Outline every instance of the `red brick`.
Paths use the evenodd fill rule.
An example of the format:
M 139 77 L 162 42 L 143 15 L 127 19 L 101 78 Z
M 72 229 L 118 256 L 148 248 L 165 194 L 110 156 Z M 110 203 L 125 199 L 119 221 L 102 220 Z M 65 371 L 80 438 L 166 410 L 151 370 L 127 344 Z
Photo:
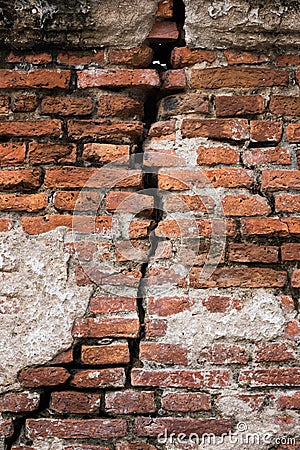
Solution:
M 30 144 L 29 142 L 28 160 L 30 164 L 38 164 L 61 163 L 76 163 L 76 144 L 55 144 L 43 143 L 31 142 Z
M 205 114 L 209 113 L 209 98 L 207 95 L 196 92 L 197 93 L 179 94 L 165 97 L 160 101 L 159 106 L 158 116 L 159 120 L 166 119 L 170 117 L 175 116 L 193 113 L 200 113 Z
M 238 88 L 243 88 L 250 89 L 256 87 L 288 86 L 288 75 L 287 71 L 266 68 L 234 67 L 225 67 L 223 68 L 193 69 L 191 77 L 191 87 L 198 89 L 202 88 L 213 89 L 223 88 L 225 87 L 237 89 Z
M 153 50 L 147 45 L 144 44 L 140 47 L 128 49 L 124 49 L 120 50 L 112 49 L 110 51 L 109 57 L 111 65 L 124 65 L 132 68 L 138 68 L 149 67 L 152 61 L 153 55 Z
M 45 97 L 42 101 L 41 105 L 41 109 L 42 113 L 50 115 L 59 115 L 64 116 L 75 115 L 73 116 L 91 114 L 93 110 L 93 101 L 89 98 L 65 97 Z
M 83 286 L 95 284 L 99 286 L 107 285 L 118 286 L 127 286 L 131 287 L 138 288 L 139 283 L 142 276 L 141 271 L 136 269 L 120 269 L 108 274 L 107 271 L 103 271 L 97 264 L 92 266 L 77 267 L 75 272 L 76 276 L 76 282 L 78 286 Z
M 269 344 L 262 344 L 256 348 L 254 360 L 261 362 L 273 362 L 271 361 L 278 362 L 292 360 L 297 360 L 296 356 L 293 350 L 288 347 L 286 343 L 273 343 Z
M 18 121 L 0 121 L 0 135 L 8 137 L 18 137 L 22 136 L 29 137 L 38 137 L 49 136 L 60 137 L 62 132 L 61 123 L 58 119 L 51 120 L 40 120 Z
M 262 121 L 251 121 L 250 126 L 250 137 L 252 142 L 273 142 L 278 143 L 281 139 L 283 130 L 283 126 L 281 122 L 272 122 L 266 121 L 260 120 Z
M 157 370 L 133 369 L 131 373 L 132 385 L 135 386 L 149 386 L 153 387 L 155 386 L 181 388 L 222 388 L 230 385 L 230 374 L 229 370 L 217 369 L 207 371 L 203 370 Z
M 0 211 L 17 211 L 36 212 L 46 208 L 48 204 L 47 198 L 46 194 L 40 193 L 42 194 L 21 195 L 23 194 L 0 194 Z
M 248 121 L 245 119 L 184 119 L 182 123 L 182 134 L 184 138 L 198 138 L 200 137 L 214 139 L 227 139 L 240 141 L 241 140 L 245 140 L 249 138 Z
M 138 335 L 140 327 L 139 319 L 134 319 L 118 317 L 113 318 L 107 318 L 103 319 L 99 318 L 90 318 L 76 319 L 74 325 L 72 333 L 73 337 L 80 338 L 86 337 L 95 338 L 109 337 L 130 338 L 136 338 Z
M 298 124 L 289 124 L 286 129 L 286 136 L 288 141 L 292 143 L 299 143 L 300 141 L 300 125 Z
M 214 313 L 225 313 L 230 307 L 234 306 L 237 310 L 241 308 L 238 302 L 230 297 L 224 296 L 209 296 L 209 297 L 202 300 L 203 306 L 205 306 L 209 312 Z
M 300 211 L 300 195 L 298 194 L 296 195 L 286 194 L 275 195 L 275 210 L 278 212 L 295 213 L 299 213 Z
M 158 7 L 156 14 L 156 17 L 159 18 L 164 19 L 168 19 L 173 17 L 173 0 L 159 0 Z
M 290 96 L 285 96 L 275 95 L 271 97 L 271 99 L 269 107 L 271 113 L 280 115 L 293 116 L 299 116 L 300 114 L 300 97 Z
M 274 263 L 278 262 L 278 257 L 279 247 L 273 246 L 268 246 L 249 244 L 230 244 L 229 249 L 229 260 L 233 262 L 248 263 L 256 262 L 267 263 Z
M 24 64 L 24 63 L 36 65 L 47 64 L 52 62 L 52 58 L 51 54 L 43 52 L 39 53 L 21 54 L 16 54 L 12 52 L 10 52 L 6 59 L 7 64 L 8 63 L 20 63 Z
M 161 337 L 165 335 L 167 330 L 168 324 L 167 320 L 161 319 L 146 319 L 145 321 L 145 325 L 146 337 L 149 338 Z
M 208 147 L 200 146 L 197 150 L 197 156 L 198 154 L 197 163 L 198 165 L 202 165 L 213 166 L 217 164 L 226 164 L 224 165 L 239 164 L 239 152 L 232 148 L 223 146 L 213 147 Z
M 199 212 L 210 213 L 214 210 L 215 206 L 215 201 L 212 197 L 206 196 L 190 195 L 180 194 L 176 194 L 176 196 L 167 196 L 164 203 L 165 207 L 165 211 L 169 212 L 185 212 L 194 211 Z
M 12 438 L 14 433 L 14 425 L 12 419 L 1 419 L 0 422 L 0 434 L 2 438 Z
M 185 47 L 179 47 L 173 49 L 171 56 L 171 63 L 174 68 L 178 68 L 199 63 L 206 62 L 211 62 L 215 61 L 216 57 L 216 53 L 212 51 L 203 50 L 199 49 L 192 49 Z
M 11 190 L 15 191 L 19 190 L 24 191 L 38 189 L 41 184 L 41 178 L 42 174 L 40 169 L 36 168 L 37 169 L 31 169 L 9 170 L 1 170 L 0 190 Z
M 144 443 L 145 442 L 127 442 L 117 443 L 116 446 L 116 450 L 157 450 L 157 447 L 152 446 L 152 445 Z
M 105 170 L 101 169 L 73 167 L 67 167 L 55 168 L 46 169 L 45 183 L 45 187 L 49 188 L 64 189 L 73 189 L 86 187 L 87 188 L 110 188 L 117 187 L 141 187 L 142 183 L 142 174 L 140 170 L 129 169 L 105 168 Z
M 0 115 L 5 115 L 9 114 L 10 104 L 10 98 L 7 96 L 0 96 Z
M 276 62 L 277 66 L 283 67 L 287 66 L 296 65 L 300 65 L 300 56 L 298 55 L 281 55 L 277 57 Z
M 269 59 L 266 55 L 247 52 L 235 51 L 226 50 L 224 53 L 225 56 L 229 65 L 248 64 L 259 64 L 264 63 L 269 61 Z
M 231 95 L 226 95 L 222 96 L 215 96 L 216 110 L 216 115 L 219 117 L 228 117 L 250 115 L 254 115 L 263 113 L 265 109 L 263 97 L 258 95 L 247 95 L 243 96 Z
M 156 71 L 151 69 L 91 69 L 89 70 L 82 70 L 77 72 L 78 80 L 78 88 L 85 89 L 83 88 L 98 87 L 142 87 L 146 88 L 157 87 L 160 85 L 159 77 Z M 0 82 L 0 88 L 1 86 L 1 80 Z
M 295 269 L 292 275 L 291 284 L 293 288 L 300 288 L 300 269 Z
M 101 200 L 100 194 L 95 191 L 60 191 L 55 193 L 54 200 L 54 204 L 55 208 L 61 211 L 73 211 L 75 208 L 77 212 L 90 211 L 96 213 L 100 204 Z
M 110 345 L 90 346 L 82 345 L 81 354 L 81 360 L 83 364 L 95 365 L 112 364 L 125 364 L 129 363 L 130 359 L 128 344 L 122 343 L 116 343 Z
M 222 199 L 222 204 L 224 215 L 233 217 L 242 216 L 257 216 L 270 215 L 271 209 L 266 199 L 258 195 L 249 196 L 245 194 L 241 194 L 236 196 L 227 196 Z
M 5 232 L 9 231 L 13 228 L 13 224 L 11 219 L 8 219 L 0 218 L 0 232 Z
M 294 312 L 295 310 L 295 306 L 294 301 L 292 297 L 288 295 L 282 295 L 277 297 L 282 307 L 285 312 Z
M 157 21 L 159 22 L 155 22 L 148 36 L 148 39 L 152 42 L 166 43 L 171 42 L 177 41 L 179 37 L 179 30 L 178 30 L 176 22 L 168 21 Z
M 1 144 L 0 145 L 0 166 L 19 165 L 25 164 L 26 143 L 3 143 Z
M 96 314 L 106 314 L 122 312 L 129 312 L 136 311 L 136 298 L 132 297 L 122 296 L 105 296 L 101 295 L 103 296 L 98 296 L 91 299 L 89 307 L 91 313 Z
M 186 412 L 209 411 L 211 408 L 211 399 L 210 395 L 201 393 L 167 393 L 162 396 L 162 407 L 167 410 L 177 412 Z
M 274 148 L 251 148 L 243 152 L 243 157 L 244 163 L 251 166 L 258 166 L 270 164 L 283 165 L 287 165 L 291 164 L 291 159 L 290 154 L 288 148 L 283 148 L 278 147 Z
M 98 106 L 97 113 L 99 117 L 110 117 L 114 118 L 118 117 L 124 119 L 130 119 L 143 118 L 144 114 L 144 107 L 143 103 L 133 98 L 124 95 L 116 94 L 112 94 L 108 95 L 101 95 L 98 99 Z
M 278 235 L 279 236 L 288 236 L 294 234 L 300 234 L 300 221 L 298 217 L 291 217 L 287 218 L 257 218 L 241 219 L 242 235 L 247 236 L 259 235 L 264 236 Z
M 96 64 L 103 67 L 104 61 L 104 50 L 91 51 L 87 50 L 88 51 L 73 51 L 63 52 L 58 54 L 57 61 L 59 64 L 70 65 L 70 66 Z
M 72 363 L 73 361 L 73 349 L 71 348 L 68 350 L 64 351 L 60 353 L 51 360 L 51 364 L 56 364 L 60 365 L 61 364 L 65 364 Z
M 100 249 L 105 251 L 108 248 L 110 248 L 108 243 L 99 243 L 99 245 L 93 242 L 83 240 L 81 241 L 73 242 L 69 242 L 65 244 L 65 249 L 66 253 L 68 253 L 72 256 L 80 261 L 92 261 L 95 255 L 98 251 Z
M 145 210 L 152 211 L 154 207 L 154 198 L 149 195 L 140 194 L 132 192 L 124 192 L 112 191 L 107 194 L 106 201 L 106 210 L 110 212 L 115 212 L 122 213 L 131 212 L 136 214 L 140 213 Z
M 279 397 L 277 404 L 278 404 L 279 408 L 296 409 L 300 409 L 300 392 L 296 392 L 296 393 L 289 395 Z
M 295 367 L 290 368 L 282 368 L 264 369 L 244 370 L 240 373 L 239 380 L 240 383 L 251 387 L 262 386 L 281 386 L 285 387 L 292 386 L 300 386 L 300 369 Z
M 285 331 L 285 337 L 290 340 L 292 340 L 299 341 L 300 337 L 300 325 L 299 321 L 295 320 L 291 320 L 287 325 Z
M 187 82 L 185 72 L 183 69 L 178 69 L 176 70 L 169 70 L 163 73 L 162 78 L 163 83 L 162 88 L 167 90 L 169 89 L 180 90 L 185 88 Z
M 183 311 L 190 310 L 195 301 L 189 297 L 179 297 L 175 296 L 171 297 L 163 297 L 157 298 L 150 296 L 148 300 L 148 311 L 150 315 L 168 316 L 170 315 L 177 314 Z
M 176 125 L 176 121 L 175 120 L 171 120 L 169 121 L 163 121 L 157 122 L 151 125 L 149 132 L 149 137 L 153 139 L 154 138 L 166 140 L 166 139 L 170 140 L 175 138 Z
M 87 438 L 94 439 L 107 439 L 125 436 L 127 431 L 125 421 L 120 419 L 104 419 L 72 420 L 50 419 L 43 418 L 39 419 L 27 419 L 25 428 L 26 436 L 30 439 L 56 437 L 62 439 L 83 439 Z
M 126 390 L 121 392 L 110 392 L 106 393 L 105 398 L 105 409 L 108 413 L 117 414 L 127 414 L 140 413 L 138 414 L 154 413 L 156 409 L 154 399 L 154 392 L 149 392 L 130 390 Z
M 298 243 L 286 243 L 288 244 L 283 244 L 281 247 L 281 255 L 282 261 L 300 261 L 300 244 Z
M 7 412 L 17 413 L 24 412 L 32 412 L 37 410 L 39 406 L 40 400 L 40 396 L 38 393 L 24 392 L 16 393 L 10 392 L 5 394 L 0 397 L 0 411 Z
M 163 343 L 141 342 L 140 347 L 140 359 L 143 361 L 152 361 L 164 364 L 171 364 L 188 365 L 187 350 L 178 345 L 172 344 Z
M 58 227 L 67 227 L 68 229 L 85 234 L 96 233 L 108 233 L 111 231 L 112 221 L 110 216 L 99 216 L 95 217 L 91 216 L 82 216 L 62 215 L 45 215 L 47 216 L 27 217 L 22 217 L 22 227 L 25 232 L 32 235 L 45 233 L 57 228 Z
M 200 362 L 207 360 L 210 363 L 218 365 L 219 364 L 247 364 L 248 359 L 245 348 L 240 346 L 227 344 L 217 343 L 208 348 L 204 349 L 200 354 Z
M 115 387 L 123 387 L 125 384 L 125 372 L 123 368 L 107 368 L 105 369 L 83 370 L 77 372 L 74 376 L 71 382 L 71 385 L 76 387 L 83 388 L 94 388 L 92 389 Z
M 150 230 L 150 229 L 152 222 L 151 220 L 136 219 L 131 221 L 129 228 L 129 238 L 132 239 L 136 239 L 141 237 L 145 237 L 149 236 Z
M 69 88 L 71 75 L 69 70 L 52 70 L 40 69 L 27 71 L 21 70 L 10 70 L 2 69 L 0 72 L 0 88 L 4 89 L 31 88 L 48 89 L 61 88 L 65 89 Z
M 262 175 L 262 180 L 261 185 L 263 190 L 270 191 L 282 190 L 295 189 L 300 189 L 300 170 L 263 170 Z
M 229 419 L 203 418 L 199 418 L 195 419 L 191 418 L 166 417 L 160 418 L 152 418 L 140 417 L 135 419 L 135 425 L 134 432 L 139 436 L 148 436 L 157 438 L 158 435 L 167 432 L 168 437 L 172 433 L 177 436 L 185 432 L 186 436 L 193 435 L 202 436 L 200 435 L 213 433 L 215 435 L 222 435 L 228 433 L 232 428 L 232 421 Z
M 22 94 L 15 96 L 12 107 L 13 112 L 30 112 L 35 111 L 38 105 L 39 101 L 39 100 L 37 95 L 33 93 L 24 93 L 26 94 Z
M 50 409 L 55 412 L 61 414 L 90 414 L 99 412 L 100 402 L 100 395 L 83 392 L 71 391 L 63 391 L 61 392 L 55 392 L 51 393 Z
M 222 236 L 226 235 L 231 236 L 235 235 L 236 231 L 236 226 L 234 221 L 218 219 L 209 220 L 209 219 L 200 220 L 188 219 L 179 219 L 175 220 L 167 220 L 161 221 L 155 230 L 155 236 L 172 239 L 181 238 L 192 238 L 216 236 Z
M 287 273 L 284 271 L 279 271 L 271 269 L 261 268 L 249 268 L 244 267 L 242 268 L 222 268 L 216 269 L 209 279 L 205 280 L 201 279 L 202 272 L 202 268 L 193 268 L 190 272 L 190 284 L 192 288 L 213 288 L 234 287 L 257 288 L 263 287 L 267 288 L 276 287 L 284 287 L 287 280 Z
M 135 141 L 142 137 L 143 129 L 143 124 L 140 122 L 127 122 L 123 121 L 123 122 L 104 120 L 98 119 L 100 120 L 68 120 L 68 134 L 70 138 L 77 140 L 84 138 L 104 139 L 108 141 L 119 142 L 130 142 Z
M 41 367 L 39 368 L 23 369 L 19 375 L 19 380 L 22 386 L 34 388 L 35 387 L 51 386 L 55 386 L 63 384 L 67 382 L 70 377 L 70 373 L 64 368 L 60 367 Z

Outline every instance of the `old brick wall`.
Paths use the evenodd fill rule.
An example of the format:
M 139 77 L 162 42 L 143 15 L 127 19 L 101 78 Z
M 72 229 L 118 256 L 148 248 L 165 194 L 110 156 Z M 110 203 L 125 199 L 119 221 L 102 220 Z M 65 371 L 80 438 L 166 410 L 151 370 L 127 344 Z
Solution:
M 300 368 L 299 363 L 300 213 L 300 94 L 300 55 L 296 48 L 300 13 L 296 1 L 288 6 L 283 2 L 220 2 L 163 0 L 139 5 L 133 13 L 131 4 L 81 2 L 82 12 L 77 16 L 71 4 L 37 4 L 40 22 L 15 3 L 14 15 L 5 4 L 0 18 L 2 43 L 0 77 L 0 349 L 0 432 L 2 448 L 17 450 L 74 450 L 237 449 L 296 450 L 300 448 Z M 212 434 L 205 445 L 200 441 L 204 434 Z M 122 41 L 121 23 L 127 37 Z

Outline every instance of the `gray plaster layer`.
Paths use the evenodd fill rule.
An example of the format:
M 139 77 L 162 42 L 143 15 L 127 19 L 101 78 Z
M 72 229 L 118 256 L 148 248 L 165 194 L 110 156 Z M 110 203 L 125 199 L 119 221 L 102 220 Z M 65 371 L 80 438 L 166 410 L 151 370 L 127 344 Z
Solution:
M 4 0 L 0 5 L 0 41 L 17 48 L 32 47 L 43 44 L 49 44 L 62 45 L 70 47 L 98 47 L 107 46 L 123 48 L 128 48 L 140 45 L 146 39 L 153 25 L 157 8 L 158 0 L 146 0 L 135 2 L 128 0 L 65 0 L 61 1 L 55 0 Z
M 251 0 L 184 0 L 186 7 L 186 15 L 185 26 L 187 45 L 191 47 L 220 48 L 240 47 L 246 50 L 252 48 L 282 46 L 286 47 L 298 45 L 300 38 L 300 1 L 268 0 L 263 1 Z
M 72 343 L 71 331 L 74 319 L 83 315 L 87 308 L 91 292 L 91 287 L 78 287 L 75 281 L 73 271 L 68 268 L 70 257 L 64 250 L 65 229 L 60 228 L 52 232 L 35 237 L 29 237 L 20 232 L 13 231 L 1 234 L 0 239 L 0 352 L 3 356 L 0 367 L 0 392 L 13 388 L 18 386 L 16 376 L 19 370 L 27 366 L 47 363 L 57 354 L 67 349 Z

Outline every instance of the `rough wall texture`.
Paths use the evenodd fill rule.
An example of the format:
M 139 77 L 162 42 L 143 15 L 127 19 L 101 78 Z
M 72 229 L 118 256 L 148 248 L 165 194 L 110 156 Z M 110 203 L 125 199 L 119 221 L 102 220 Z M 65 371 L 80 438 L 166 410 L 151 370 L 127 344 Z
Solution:
M 36 9 L 39 18 L 32 27 L 29 14 L 21 14 L 23 2 L 2 2 L 3 39 L 9 46 L 3 47 L 0 74 L 0 349 L 0 432 L 2 448 L 17 450 L 176 450 L 216 449 L 300 450 L 300 369 L 299 362 L 300 214 L 300 94 L 300 56 L 295 47 L 299 17 L 297 2 L 185 2 L 165 0 L 136 5 L 126 2 L 79 2 L 76 11 L 70 3 L 24 2 L 24 8 Z M 23 25 L 24 38 L 19 47 L 36 46 L 34 50 L 12 48 Z

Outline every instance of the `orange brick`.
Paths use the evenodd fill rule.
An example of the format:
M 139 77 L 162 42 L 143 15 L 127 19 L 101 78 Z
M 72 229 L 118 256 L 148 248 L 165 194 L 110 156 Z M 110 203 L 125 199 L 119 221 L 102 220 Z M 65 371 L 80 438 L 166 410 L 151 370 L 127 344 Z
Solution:
M 127 119 L 143 118 L 144 114 L 144 107 L 143 103 L 135 99 L 128 96 L 117 94 L 101 95 L 98 99 L 98 117 L 117 117 Z
M 76 163 L 76 144 L 58 144 L 44 143 L 30 142 L 29 145 L 28 156 L 28 160 L 30 164 L 37 164 L 60 163 Z
M 55 119 L 51 120 L 40 120 L 18 121 L 0 121 L 0 136 L 15 137 L 23 136 L 30 137 L 38 137 L 49 136 L 60 137 L 62 132 L 61 124 L 60 120 Z
M 215 61 L 216 57 L 216 53 L 212 51 L 203 50 L 199 49 L 192 49 L 185 47 L 179 47 L 173 49 L 171 56 L 171 63 L 174 68 L 180 68 L 186 66 L 204 62 L 211 62 Z
M 250 135 L 251 141 L 256 142 L 278 142 L 281 140 L 283 129 L 282 122 L 255 121 L 251 121 L 250 126 Z
M 266 55 L 262 54 L 258 54 L 249 52 L 246 52 L 232 51 L 227 50 L 223 52 L 225 56 L 229 65 L 248 64 L 259 64 L 264 63 L 269 61 L 269 59 Z
M 197 138 L 201 137 L 213 139 L 217 139 L 244 140 L 248 139 L 249 135 L 248 125 L 248 121 L 245 119 L 184 119 L 182 125 L 182 134 L 184 138 Z
M 158 87 L 160 83 L 159 77 L 156 71 L 151 69 L 112 69 L 108 70 L 94 69 L 77 71 L 78 79 L 78 88 L 85 89 L 83 88 L 98 87 L 139 87 Z M 0 86 L 1 88 L 1 81 Z
M 95 365 L 116 364 L 125 364 L 129 363 L 130 359 L 128 344 L 122 343 L 115 343 L 117 344 L 94 346 L 82 346 L 81 355 L 81 360 L 83 364 Z
M 148 46 L 144 44 L 140 47 L 119 50 L 111 49 L 109 55 L 111 65 L 123 65 L 135 68 L 140 68 L 149 67 L 152 61 L 153 55 L 153 50 Z
M 31 88 L 48 89 L 61 88 L 65 89 L 69 88 L 71 76 L 70 71 L 66 70 L 54 70 L 38 69 L 29 71 L 19 70 L 10 70 L 2 69 L 0 72 L 0 88 L 4 89 Z
M 26 145 L 25 143 L 4 143 L 0 144 L 0 166 L 18 165 L 25 164 Z
M 0 190 L 17 190 L 24 191 L 38 189 L 41 184 L 41 179 L 42 173 L 40 169 L 36 168 L 37 169 L 31 169 L 7 170 L 1 170 Z
M 271 209 L 266 199 L 258 195 L 250 196 L 243 194 L 235 196 L 227 196 L 222 199 L 222 203 L 223 209 L 225 216 L 237 217 L 240 216 L 257 216 L 270 215 Z
M 125 164 L 129 159 L 130 150 L 130 146 L 126 145 L 101 144 L 97 143 L 90 143 L 88 144 L 84 144 L 84 148 L 82 156 L 82 160 L 85 161 L 100 164 L 98 163 L 105 164 L 120 160 L 119 162 Z
M 243 155 L 243 159 L 245 163 L 251 166 L 258 166 L 270 164 L 283 165 L 287 165 L 291 164 L 291 159 L 290 154 L 288 148 L 283 148 L 278 147 L 274 148 L 251 148 L 244 151 Z
M 46 53 L 39 53 L 21 54 L 17 54 L 12 52 L 6 57 L 6 62 L 11 63 L 22 63 L 22 64 L 26 63 L 36 65 L 47 64 L 52 62 L 52 57 L 50 54 Z
M 197 160 L 197 165 L 202 165 L 213 166 L 217 164 L 222 164 L 226 165 L 237 164 L 239 163 L 239 152 L 232 148 L 223 146 L 213 147 L 208 147 L 200 146 L 197 150 L 198 157 Z
M 68 132 L 69 138 L 76 140 L 89 137 L 90 138 L 106 140 L 119 143 L 122 142 L 134 142 L 140 139 L 142 136 L 144 128 L 142 123 L 133 121 L 123 122 L 104 120 L 98 119 L 100 120 L 68 120 Z M 1 122 L 0 124 L 0 134 L 1 132 Z
M 93 101 L 89 98 L 65 97 L 45 97 L 42 101 L 41 105 L 41 109 L 42 113 L 50 115 L 58 115 L 65 116 L 74 115 L 74 116 L 91 114 L 93 110 Z
M 158 41 L 159 43 L 172 42 L 177 41 L 179 37 L 179 30 L 178 30 L 176 22 L 168 21 L 158 21 L 160 22 L 155 22 L 148 36 L 148 39 L 153 42 L 154 42 Z
M 57 61 L 59 64 L 70 65 L 70 66 L 83 65 L 96 64 L 100 66 L 104 66 L 104 50 L 91 51 L 87 50 L 88 51 L 73 51 L 63 52 L 58 54 Z
M 173 0 L 160 0 L 158 4 L 158 8 L 156 13 L 156 17 L 163 19 L 168 19 L 173 17 Z
M 263 113 L 265 108 L 264 103 L 263 97 L 256 95 L 247 95 L 243 96 L 231 95 L 226 95 L 222 96 L 215 96 L 216 110 L 216 115 L 219 117 L 230 117 L 237 116 L 254 115 Z
M 11 194 L 6 194 L 8 195 L 2 194 L 0 196 L 0 210 L 5 211 L 17 211 L 36 212 L 46 208 L 48 204 L 46 194 L 41 193 L 41 194 L 22 195 L 18 194 L 15 195 Z

